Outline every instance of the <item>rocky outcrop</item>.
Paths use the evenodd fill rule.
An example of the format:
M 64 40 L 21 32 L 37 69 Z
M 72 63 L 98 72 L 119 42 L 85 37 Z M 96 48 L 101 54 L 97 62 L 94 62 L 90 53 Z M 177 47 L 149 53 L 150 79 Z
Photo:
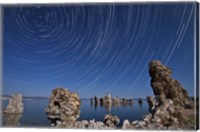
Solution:
M 150 62 L 149 67 L 149 71 L 151 78 L 151 84 L 155 97 L 155 98 L 151 97 L 147 97 L 147 101 L 149 105 L 149 109 L 150 113 L 151 114 L 145 115 L 143 119 L 139 121 L 135 121 L 131 123 L 130 122 L 126 120 L 123 123 L 123 127 L 121 127 L 125 129 L 128 128 L 134 128 L 141 129 L 139 128 L 152 129 L 194 129 L 195 125 L 194 120 L 194 115 L 193 102 L 190 100 L 186 90 L 183 88 L 179 82 L 171 77 L 172 71 L 173 70 L 163 65 L 158 61 L 157 60 L 155 61 Z
M 99 104 L 99 100 L 97 96 L 94 96 L 94 100 L 95 104 Z
M 104 122 L 108 127 L 112 127 L 115 128 L 117 124 L 118 125 L 120 123 L 120 119 L 115 115 L 107 114 L 104 116 Z
M 113 105 L 115 106 L 124 105 L 122 106 L 127 105 L 132 105 L 133 103 L 133 99 L 119 98 L 117 97 L 119 96 L 117 96 L 113 98 L 112 98 L 110 94 L 105 95 L 107 96 L 101 97 L 99 100 L 97 96 L 93 96 L 95 97 L 90 99 L 91 104 L 93 104 L 93 101 L 95 105 L 101 104 L 99 105 L 104 106 L 108 107 L 106 106 L 112 107 Z
M 57 123 L 56 127 L 63 128 L 80 128 L 85 129 L 83 128 L 94 129 L 112 129 L 116 128 L 116 125 L 119 124 L 120 121 L 118 117 L 110 114 L 108 114 L 104 116 L 104 122 L 92 120 L 87 121 L 87 120 L 78 121 L 74 122 L 65 122 L 57 121 Z
M 3 126 L 10 126 L 12 127 L 17 126 L 15 127 L 20 126 L 20 119 L 22 118 L 22 114 L 4 114 L 3 117 Z
M 113 101 L 112 101 L 114 105 L 120 104 L 120 100 L 117 95 L 114 99 L 113 97 Z
M 147 96 L 147 101 L 149 108 L 149 112 L 151 112 L 156 109 L 153 107 L 156 106 L 155 102 L 153 97 L 149 96 Z
M 179 105 L 183 107 L 184 107 L 189 104 L 189 97 L 187 91 L 183 88 L 179 82 L 171 77 L 172 71 L 172 69 L 167 67 L 163 65 L 157 60 L 155 61 L 150 62 L 149 67 L 149 71 L 151 78 L 151 85 L 153 89 L 154 94 L 157 98 L 159 105 L 163 105 L 164 104 L 166 99 L 169 99 L 173 101 L 174 105 Z
M 132 105 L 133 103 L 133 99 L 129 99 L 124 98 L 120 99 L 120 104 L 122 104 L 124 106 L 128 105 Z
M 48 117 L 51 121 L 53 125 L 58 125 L 58 124 L 63 122 L 68 123 L 70 124 L 75 122 L 79 116 L 80 114 L 80 101 L 79 97 L 77 93 L 70 92 L 69 90 L 61 88 L 57 88 L 53 90 L 51 96 L 49 100 L 49 104 L 47 108 L 45 110 L 48 116 Z
M 138 101 L 139 104 L 142 104 L 143 102 L 141 98 L 139 98 Z
M 23 108 L 22 95 L 18 93 L 17 94 L 13 94 L 10 100 L 9 99 L 9 104 L 8 105 L 3 111 L 4 113 L 11 114 L 18 114 L 23 113 L 24 107 Z
M 108 104 L 112 104 L 112 99 L 110 94 L 109 94 L 104 97 L 103 102 Z
M 113 129 L 116 127 L 109 126 L 104 123 L 100 121 L 95 121 L 94 119 L 92 120 L 86 121 L 88 120 L 77 121 L 73 123 L 72 122 L 69 126 L 69 123 L 63 122 L 59 122 L 57 126 L 55 127 L 62 128 L 67 128 L 65 127 L 70 128 L 72 128 L 85 129 L 85 128 L 90 129 Z

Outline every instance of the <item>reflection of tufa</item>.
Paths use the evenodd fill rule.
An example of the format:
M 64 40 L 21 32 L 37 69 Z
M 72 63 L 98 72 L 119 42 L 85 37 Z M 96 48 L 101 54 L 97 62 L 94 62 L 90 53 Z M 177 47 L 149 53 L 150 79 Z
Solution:
M 18 93 L 13 95 L 12 96 L 10 100 L 9 99 L 9 104 L 8 105 L 4 110 L 3 112 L 5 113 L 12 114 L 16 114 L 23 113 L 24 107 L 23 106 L 22 99 L 22 95 Z

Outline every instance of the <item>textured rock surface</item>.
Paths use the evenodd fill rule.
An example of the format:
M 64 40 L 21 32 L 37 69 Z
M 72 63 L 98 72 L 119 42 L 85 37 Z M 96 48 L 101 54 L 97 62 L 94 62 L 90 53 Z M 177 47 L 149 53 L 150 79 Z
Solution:
M 48 117 L 52 122 L 53 125 L 56 125 L 60 123 L 61 122 L 68 122 L 72 123 L 76 121 L 80 114 L 80 101 L 79 97 L 77 93 L 73 93 L 66 89 L 61 88 L 57 88 L 53 90 L 51 96 L 49 100 L 49 104 L 47 108 L 46 107 L 46 112 L 48 116 Z
M 24 107 L 23 108 L 22 95 L 18 93 L 13 95 L 12 96 L 10 100 L 9 99 L 9 104 L 8 105 L 3 111 L 4 113 L 11 114 L 18 114 L 23 113 Z
M 121 123 L 120 122 L 120 120 L 116 115 L 106 114 L 104 117 L 104 122 L 107 126 L 115 128 L 117 124 Z
M 4 116 L 3 114 L 4 118 L 3 122 L 4 126 L 9 126 L 13 127 L 16 126 L 20 126 L 20 119 L 22 118 L 22 114 L 4 114 Z
M 173 70 L 163 65 L 158 61 L 154 61 L 150 62 L 149 67 L 149 71 L 151 78 L 151 85 L 153 89 L 157 104 L 154 104 L 155 108 L 155 112 L 152 113 L 153 115 L 152 121 L 158 123 L 159 123 L 166 127 L 172 126 L 175 127 L 183 127 L 187 126 L 190 127 L 190 126 L 187 122 L 190 117 L 191 116 L 186 113 L 188 113 L 187 106 L 192 106 L 189 108 L 192 108 L 193 104 L 189 98 L 187 91 L 183 88 L 179 82 L 171 77 L 172 71 Z
M 166 99 L 170 99 L 173 101 L 174 105 L 179 105 L 184 107 L 184 106 L 189 104 L 189 97 L 186 90 L 183 88 L 179 82 L 171 77 L 172 71 L 173 70 L 163 65 L 157 60 L 155 61 L 150 62 L 149 67 L 149 71 L 151 78 L 151 85 L 153 89 L 154 94 L 157 98 L 159 102 L 159 106 L 160 105 L 164 104 Z
M 56 127 L 61 128 L 67 128 L 65 127 L 70 128 L 74 128 L 85 129 L 83 128 L 92 129 L 113 129 L 116 127 L 106 125 L 106 124 L 100 121 L 96 121 L 93 119 L 93 120 L 86 121 L 88 120 L 77 121 L 72 123 L 63 122 L 59 122 Z
M 135 121 L 131 123 L 129 121 L 125 120 L 123 124 L 122 128 L 126 129 L 130 128 L 141 129 L 172 129 L 170 130 L 177 129 L 193 129 L 195 128 L 194 117 L 195 119 L 194 110 L 194 103 L 190 100 L 186 90 L 183 88 L 179 82 L 171 77 L 172 71 L 173 70 L 163 65 L 157 60 L 154 61 L 150 62 L 149 67 L 149 71 L 151 78 L 151 84 L 155 97 L 155 98 L 151 97 L 147 97 L 147 101 L 149 105 L 149 108 L 150 114 L 144 116 L 143 120 L 139 121 Z
M 156 104 L 154 103 L 156 103 L 153 97 L 149 96 L 147 98 L 147 102 L 149 106 L 149 112 L 154 112 L 152 111 L 156 109 L 155 108 Z
M 108 103 L 112 104 L 112 99 L 110 94 L 109 94 L 105 96 L 104 99 L 104 103 Z

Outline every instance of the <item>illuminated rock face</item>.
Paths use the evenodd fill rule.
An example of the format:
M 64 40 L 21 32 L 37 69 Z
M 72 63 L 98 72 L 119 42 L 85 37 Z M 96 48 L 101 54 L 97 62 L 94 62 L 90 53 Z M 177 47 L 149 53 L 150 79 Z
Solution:
M 152 117 L 151 121 L 153 122 L 162 124 L 164 126 L 172 126 L 179 127 L 185 123 L 184 120 L 186 121 L 188 117 L 186 113 L 188 106 L 191 108 L 194 107 L 191 105 L 193 105 L 190 99 L 189 98 L 187 91 L 183 88 L 179 82 L 171 77 L 172 71 L 173 70 L 163 65 L 157 60 L 150 62 L 149 67 L 149 73 L 151 77 L 151 84 L 155 97 L 156 101 L 154 104 L 151 98 L 150 100 L 150 97 L 148 101 L 152 111 L 151 112 L 153 116 Z
M 49 104 L 47 108 L 46 107 L 46 112 L 48 116 L 48 117 L 52 122 L 55 125 L 57 125 L 58 122 L 67 122 L 72 123 L 76 121 L 80 114 L 80 101 L 79 97 L 77 93 L 73 93 L 66 89 L 61 88 L 57 88 L 53 90 L 51 96 L 49 100 Z
M 160 61 L 156 60 L 149 63 L 149 73 L 151 77 L 151 85 L 153 89 L 154 93 L 154 94 L 157 98 L 159 102 L 159 105 L 163 105 L 161 104 L 165 103 L 165 99 L 170 99 L 173 101 L 174 105 L 179 105 L 184 107 L 189 104 L 188 100 L 189 98 L 187 92 L 181 85 L 179 82 L 171 77 L 172 71 L 173 70 L 161 64 Z
M 10 100 L 9 99 L 9 104 L 8 105 L 4 110 L 3 112 L 7 114 L 18 114 L 23 113 L 24 109 L 22 99 L 22 95 L 18 93 L 17 94 L 13 94 Z
M 155 97 L 147 97 L 147 101 L 149 105 L 149 114 L 144 116 L 143 120 L 137 121 L 133 121 L 131 124 L 128 120 L 124 120 L 122 128 L 125 129 L 131 129 L 129 128 L 138 129 L 142 129 L 140 128 L 149 129 L 193 129 L 195 128 L 194 111 L 194 104 L 195 103 L 190 100 L 186 90 L 183 88 L 179 82 L 171 77 L 172 71 L 173 70 L 161 64 L 161 62 L 157 60 L 149 62 L 149 72 L 151 79 L 151 84 Z

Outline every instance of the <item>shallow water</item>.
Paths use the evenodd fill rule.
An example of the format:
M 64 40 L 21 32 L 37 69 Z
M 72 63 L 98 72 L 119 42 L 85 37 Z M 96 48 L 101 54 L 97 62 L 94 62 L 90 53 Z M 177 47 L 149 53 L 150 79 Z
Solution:
M 131 121 L 141 119 L 144 115 L 148 113 L 148 105 L 146 101 L 144 99 L 142 105 L 138 104 L 138 100 L 134 100 L 134 101 L 133 105 L 128 105 L 124 106 L 120 105 L 118 106 L 106 107 L 98 105 L 94 106 L 96 105 L 90 103 L 90 100 L 82 100 L 80 110 L 81 108 L 81 112 L 80 116 L 78 120 L 90 120 L 94 119 L 97 121 L 103 121 L 104 115 L 110 113 L 114 115 L 117 115 L 120 119 L 120 124 L 118 125 L 122 125 L 123 121 L 127 119 Z M 39 100 L 23 100 L 24 106 L 24 113 L 21 115 L 16 115 L 16 117 L 12 115 L 6 115 L 8 116 L 3 115 L 3 125 L 6 126 L 14 126 L 13 122 L 9 122 L 12 121 L 14 117 L 16 119 L 13 121 L 19 120 L 20 126 L 35 127 L 50 127 L 50 122 L 48 119 L 44 109 L 48 104 L 48 99 L 41 99 Z M 3 108 L 5 108 L 8 104 L 8 100 L 3 100 Z

